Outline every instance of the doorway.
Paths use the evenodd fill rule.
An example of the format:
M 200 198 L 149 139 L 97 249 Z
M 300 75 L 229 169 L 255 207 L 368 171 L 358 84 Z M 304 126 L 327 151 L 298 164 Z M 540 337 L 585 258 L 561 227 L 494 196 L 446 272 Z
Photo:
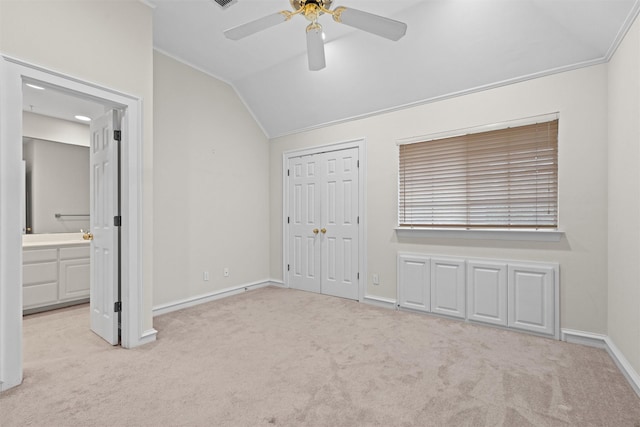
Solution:
M 366 272 L 365 262 L 364 207 L 364 139 L 306 150 L 285 153 L 284 158 L 284 235 L 285 284 L 292 288 L 361 301 L 363 297 Z
M 139 98 L 63 75 L 8 57 L 0 56 L 0 296 L 0 392 L 22 383 L 22 253 L 21 188 L 15 184 L 21 181 L 22 127 L 22 91 L 24 82 L 33 81 L 52 86 L 79 96 L 117 107 L 122 110 L 122 185 L 121 270 L 122 310 L 121 314 L 122 346 L 126 348 L 134 347 L 155 340 L 155 330 L 143 330 L 142 238 L 141 233 L 142 215 L 140 202 L 142 198 L 142 102 Z

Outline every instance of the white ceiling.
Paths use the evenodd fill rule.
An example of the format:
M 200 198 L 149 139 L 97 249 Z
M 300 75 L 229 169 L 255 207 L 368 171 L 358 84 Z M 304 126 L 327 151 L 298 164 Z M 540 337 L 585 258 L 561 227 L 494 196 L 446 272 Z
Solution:
M 640 0 L 334 0 L 334 6 L 352 7 L 408 23 L 407 35 L 396 43 L 337 23 L 327 15 L 320 18 L 326 35 L 326 69 L 314 73 L 307 69 L 305 30 L 308 21 L 300 16 L 240 41 L 227 40 L 223 35 L 224 30 L 280 10 L 290 10 L 289 0 L 241 0 L 224 10 L 211 0 L 144 0 L 154 7 L 154 44 L 157 49 L 233 85 L 269 138 L 472 91 L 608 60 L 640 9 Z M 76 113 L 93 117 L 105 110 L 102 104 L 49 90 L 43 92 L 24 88 L 25 110 L 71 120 Z
M 87 122 L 76 119 L 76 115 L 84 116 L 93 119 L 102 115 L 109 106 L 99 101 L 90 99 L 85 96 L 80 96 L 40 82 L 32 81 L 34 82 L 23 82 L 23 110 L 33 113 L 84 124 L 88 124 Z M 43 89 L 37 89 L 28 85 L 28 83 L 34 84 Z
M 336 23 L 328 16 L 320 17 L 326 34 L 327 68 L 315 73 L 307 70 L 305 32 L 306 20 L 300 16 L 240 41 L 230 41 L 223 36 L 223 30 L 290 7 L 288 0 L 241 0 L 224 10 L 211 0 L 146 0 L 154 6 L 154 43 L 157 49 L 211 74 L 233 85 L 270 138 L 278 136 L 456 94 L 607 60 L 621 37 L 637 14 L 639 0 L 335 0 L 334 6 L 352 7 L 406 22 L 408 26 L 407 35 L 397 43 Z

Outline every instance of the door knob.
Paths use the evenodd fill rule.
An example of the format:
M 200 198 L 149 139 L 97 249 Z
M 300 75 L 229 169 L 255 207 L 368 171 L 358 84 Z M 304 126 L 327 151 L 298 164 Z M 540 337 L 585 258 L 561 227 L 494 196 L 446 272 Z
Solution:
M 325 234 L 327 230 L 325 229 L 327 228 L 322 228 L 320 231 L 324 234 Z
M 93 236 L 94 237 L 92 233 L 84 233 L 83 235 L 83 239 L 86 240 L 93 240 Z
M 319 231 L 316 227 L 314 230 L 313 228 L 313 233 L 317 235 Z

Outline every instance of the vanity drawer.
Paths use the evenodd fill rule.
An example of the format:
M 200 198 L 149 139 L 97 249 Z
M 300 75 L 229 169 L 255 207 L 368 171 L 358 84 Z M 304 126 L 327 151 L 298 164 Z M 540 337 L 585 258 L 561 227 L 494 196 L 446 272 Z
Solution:
M 34 264 L 27 264 L 23 265 L 23 285 L 27 285 L 50 282 L 58 282 L 58 264 L 57 260 L 52 262 L 41 262 Z
M 90 250 L 89 245 L 79 247 L 66 247 L 60 248 L 60 260 L 81 259 L 88 259 L 90 256 Z
M 31 249 L 23 251 L 23 263 L 34 263 L 39 262 L 52 261 L 57 262 L 57 249 Z
M 45 283 L 33 285 L 27 285 L 23 286 L 23 308 L 26 309 L 56 303 L 58 299 L 58 286 L 57 281 L 53 283 Z

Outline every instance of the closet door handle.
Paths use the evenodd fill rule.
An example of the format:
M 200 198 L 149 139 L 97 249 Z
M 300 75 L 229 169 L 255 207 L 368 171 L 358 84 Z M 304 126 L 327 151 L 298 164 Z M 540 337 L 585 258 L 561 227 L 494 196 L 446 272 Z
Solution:
M 326 228 L 322 228 L 320 231 L 324 234 L 326 234 L 326 230 L 327 232 Z
M 94 237 L 92 233 L 86 233 L 83 235 L 83 239 L 86 240 L 93 240 L 93 236 Z
M 315 229 L 312 230 L 315 235 L 317 235 L 319 231 L 316 227 Z

